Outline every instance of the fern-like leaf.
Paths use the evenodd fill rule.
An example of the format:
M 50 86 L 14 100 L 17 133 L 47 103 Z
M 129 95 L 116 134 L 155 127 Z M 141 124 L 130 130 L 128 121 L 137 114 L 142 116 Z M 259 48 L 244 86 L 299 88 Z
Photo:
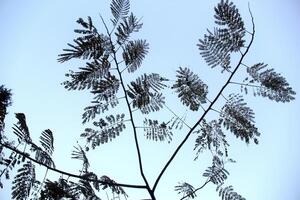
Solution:
M 28 127 L 26 122 L 26 118 L 25 114 L 21 113 L 15 113 L 15 116 L 18 120 L 17 124 L 14 125 L 13 129 L 14 134 L 16 134 L 21 141 L 26 141 L 24 142 L 29 143 L 33 140 L 30 137 L 30 135 Z
M 70 78 L 70 80 L 64 81 L 63 84 L 66 89 L 71 90 L 81 90 L 93 88 L 97 87 L 99 83 L 99 79 L 108 76 L 109 72 L 110 64 L 107 57 L 104 57 L 100 60 L 94 60 L 94 61 L 90 63 L 86 63 L 86 67 L 78 68 L 81 70 L 77 72 L 71 71 L 70 72 L 65 74 L 66 77 Z
M 136 107 L 140 109 L 143 114 L 146 114 L 150 112 L 158 111 L 163 106 L 164 102 L 164 98 L 160 92 L 159 94 L 159 90 L 160 90 L 167 86 L 162 82 L 168 80 L 162 77 L 158 74 L 153 73 L 148 75 L 145 74 L 138 78 L 128 86 L 129 90 L 127 90 L 127 93 L 129 97 L 133 100 L 132 104 L 134 109 Z
M 239 95 L 235 95 L 231 94 L 228 100 L 224 106 L 223 107 L 220 116 L 223 123 L 224 127 L 234 133 L 236 137 L 242 139 L 240 140 L 245 140 L 246 143 L 249 143 L 252 138 L 257 145 L 258 141 L 257 137 L 261 135 L 260 134 L 255 126 L 254 121 L 254 113 L 252 109 L 248 107 L 243 98 Z
M 164 122 L 160 123 L 156 120 L 146 119 L 144 121 L 144 129 L 146 138 L 155 141 L 164 141 L 166 140 L 169 144 L 172 139 L 172 137 L 173 135 L 171 126 L 169 125 L 170 121 L 166 123 Z
M 108 101 L 113 98 L 114 98 L 116 94 L 118 91 L 120 83 L 118 79 L 114 76 L 109 73 L 101 79 L 97 85 L 95 85 L 93 91 L 91 92 L 97 96 L 94 99 L 102 101 Z
M 85 151 L 81 148 L 80 144 L 78 147 L 74 146 L 75 150 L 72 151 L 72 155 L 71 153 L 73 159 L 77 159 L 82 161 L 83 163 L 83 168 L 84 172 L 87 172 L 90 165 L 87 157 Z
M 36 181 L 35 168 L 33 164 L 29 161 L 27 161 L 17 172 L 17 174 L 14 179 L 12 183 L 13 184 L 12 189 L 12 199 L 21 200 L 27 199 L 29 197 L 30 193 L 31 190 L 34 185 L 38 183 L 38 181 Z
M 191 110 L 196 111 L 198 110 L 201 103 L 206 103 L 206 96 L 208 92 L 208 86 L 200 80 L 200 78 L 195 74 L 187 68 L 184 68 L 184 69 L 180 67 L 177 71 L 178 74 L 176 75 L 177 79 L 175 83 L 172 87 L 178 94 L 178 96 L 183 104 L 189 107 Z
M 42 148 L 38 146 L 33 143 L 31 143 L 31 151 L 35 152 L 35 159 L 40 162 L 49 167 L 51 167 L 55 168 L 55 164 L 51 157 L 51 156 L 48 151 L 43 150 Z
M 112 0 L 110 7 L 112 14 L 114 18 L 112 19 L 111 20 L 114 26 L 116 26 L 119 21 L 120 20 L 126 18 L 126 17 L 128 13 L 130 8 L 130 4 L 129 0 Z
M 100 181 L 103 181 L 103 183 L 101 183 L 102 189 L 105 190 L 105 189 L 110 188 L 112 192 L 112 193 L 120 195 L 119 194 L 126 196 L 124 197 L 128 197 L 128 196 L 122 187 L 118 186 L 115 185 L 116 182 L 109 177 L 104 175 L 100 179 Z
M 219 191 L 219 196 L 220 196 L 222 200 L 246 200 L 245 198 L 240 195 L 236 192 L 234 191 L 233 186 L 229 186 L 225 187 L 219 187 L 218 186 L 217 191 Z
M 261 87 L 257 87 L 253 88 L 254 95 L 258 95 L 264 97 L 266 97 L 277 102 L 289 102 L 295 99 L 295 93 L 286 80 L 281 74 L 275 72 L 273 68 L 269 69 L 265 69 L 268 65 L 263 63 L 259 63 L 247 68 L 247 71 L 251 78 L 250 80 L 246 79 L 243 82 L 248 81 L 248 83 L 259 83 Z
M 48 129 L 47 129 L 43 131 L 40 137 L 40 142 L 43 147 L 44 147 L 45 151 L 49 153 L 49 155 L 53 155 L 52 154 L 54 150 L 54 139 L 52 131 Z
M 55 200 L 59 199 L 66 198 L 73 200 L 79 199 L 77 197 L 72 194 L 70 185 L 69 185 L 67 180 L 61 178 L 57 181 L 55 181 L 53 182 L 49 180 L 46 180 L 44 184 L 44 189 L 42 190 L 40 194 L 41 194 L 40 199 Z
M 221 28 L 215 28 L 213 32 L 209 31 L 204 36 L 204 40 L 200 39 L 198 46 L 200 51 L 200 55 L 204 58 L 208 65 L 213 68 L 219 65 L 223 68 L 223 71 L 230 69 L 230 55 L 232 52 L 236 52 L 240 50 L 240 48 L 244 46 L 245 41 L 243 39 L 245 32 L 244 24 L 238 10 L 232 2 L 222 0 L 215 8 L 215 23 Z
M 175 191 L 178 191 L 178 194 L 182 194 L 185 197 L 194 199 L 197 196 L 196 193 L 194 193 L 195 188 L 191 185 L 189 183 L 183 182 L 184 183 L 179 183 L 179 185 L 175 186 Z
M 129 17 L 128 18 L 124 18 L 122 22 L 118 25 L 117 30 L 115 34 L 117 37 L 117 42 L 120 46 L 121 45 L 128 41 L 129 37 L 130 37 L 131 33 L 136 32 L 137 32 L 141 29 L 143 24 L 139 22 L 139 20 L 131 13 Z
M 117 114 L 116 116 L 110 115 L 100 119 L 98 122 L 94 122 L 94 125 L 100 129 L 101 130 L 95 130 L 91 128 L 86 128 L 84 133 L 81 134 L 81 137 L 85 137 L 88 144 L 89 142 L 93 150 L 97 146 L 107 143 L 115 138 L 120 135 L 120 134 L 125 128 L 124 119 L 125 115 L 123 114 Z
M 222 161 L 216 156 L 214 156 L 212 166 L 208 167 L 203 174 L 203 176 L 209 178 L 211 182 L 217 185 L 222 184 L 227 178 L 229 174 L 229 173 L 224 167 L 224 165 Z
M 128 72 L 133 72 L 137 70 L 140 67 L 145 56 L 148 52 L 149 48 L 149 44 L 145 41 L 147 40 L 137 40 L 133 41 L 130 41 L 125 45 L 123 53 L 123 58 L 127 67 Z

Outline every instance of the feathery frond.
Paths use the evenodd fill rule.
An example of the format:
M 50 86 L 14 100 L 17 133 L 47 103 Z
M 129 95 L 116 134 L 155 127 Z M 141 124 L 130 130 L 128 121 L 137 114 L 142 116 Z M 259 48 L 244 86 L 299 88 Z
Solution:
M 218 120 L 213 120 L 207 123 L 204 119 L 201 125 L 200 133 L 202 133 L 196 138 L 194 150 L 198 149 L 197 150 L 195 161 L 197 159 L 199 155 L 203 150 L 208 149 L 213 151 L 222 157 L 225 153 L 226 158 L 228 156 L 227 153 L 227 148 L 229 145 L 226 139 L 226 137 L 222 130 L 221 125 L 221 120 L 217 121 Z
M 115 185 L 116 182 L 107 176 L 103 175 L 105 176 L 101 176 L 100 180 L 104 182 L 102 183 L 101 184 L 103 190 L 104 190 L 108 188 L 110 188 L 112 192 L 112 193 L 124 195 L 125 197 L 129 197 L 128 196 L 122 187 L 118 186 Z
M 99 128 L 99 130 L 95 130 L 91 128 L 86 128 L 84 132 L 80 136 L 86 138 L 87 143 L 89 143 L 93 149 L 101 144 L 103 144 L 107 143 L 117 137 L 125 128 L 124 119 L 125 115 L 123 114 L 117 114 L 116 116 L 110 115 L 100 119 L 98 122 L 94 122 L 94 125 Z
M 158 120 L 153 120 L 145 118 L 144 123 L 144 129 L 146 138 L 155 141 L 163 141 L 167 140 L 167 141 L 169 144 L 171 140 L 173 135 L 171 126 L 169 125 L 170 121 L 166 123 L 165 122 L 159 123 Z
M 222 184 L 227 178 L 229 174 L 229 173 L 224 167 L 224 165 L 222 161 L 216 156 L 214 156 L 212 166 L 208 167 L 203 174 L 204 177 L 209 177 L 212 182 L 213 183 L 217 185 Z
M 55 168 L 55 164 L 51 157 L 51 156 L 48 151 L 44 151 L 41 147 L 38 146 L 33 143 L 31 143 L 31 151 L 35 152 L 35 159 L 40 162 L 47 166 Z
M 200 55 L 204 58 L 208 65 L 213 68 L 219 65 L 223 68 L 223 71 L 230 69 L 230 55 L 232 52 L 236 52 L 240 50 L 240 48 L 244 46 L 245 41 L 243 39 L 245 32 L 244 24 L 238 10 L 232 2 L 222 0 L 215 8 L 215 23 L 221 28 L 214 28 L 214 31 L 212 32 L 208 30 L 208 34 L 204 34 L 204 40 L 200 39 L 197 45 L 200 51 Z
M 21 141 L 26 141 L 24 142 L 29 143 L 33 140 L 30 137 L 30 135 L 28 127 L 26 123 L 26 118 L 25 114 L 21 113 L 15 113 L 15 116 L 18 120 L 17 124 L 14 125 L 13 129 L 13 133 L 16 134 Z
M 178 96 L 183 104 L 189 107 L 191 110 L 196 111 L 198 110 L 201 103 L 206 103 L 206 96 L 208 92 L 208 86 L 204 83 L 202 82 L 200 78 L 189 69 L 188 68 L 184 68 L 184 69 L 180 67 L 177 71 L 178 74 L 176 75 L 177 79 L 175 84 L 171 87 L 178 93 Z
M 70 72 L 65 74 L 66 77 L 70 78 L 70 80 L 64 81 L 63 84 L 66 89 L 71 90 L 82 90 L 86 89 L 95 88 L 99 83 L 99 79 L 100 79 L 108 75 L 109 73 L 110 66 L 110 62 L 108 61 L 108 57 L 104 57 L 100 60 L 94 60 L 94 61 L 90 63 L 86 63 L 86 67 L 82 67 L 78 69 L 80 69 L 80 71 L 76 72 L 70 70 Z
M 107 101 L 115 97 L 115 96 L 118 91 L 120 84 L 119 80 L 113 75 L 110 74 L 112 73 L 109 73 L 103 77 L 99 82 L 98 84 L 94 86 L 92 93 L 96 95 L 96 96 L 94 99 L 102 101 L 102 100 Z
M 149 44 L 145 41 L 147 40 L 136 40 L 134 41 L 130 41 L 125 45 L 123 53 L 123 58 L 127 67 L 128 72 L 132 73 L 133 72 L 137 70 L 141 65 L 143 60 L 148 52 L 149 48 Z
M 225 128 L 228 129 L 233 133 L 234 133 L 236 137 L 242 139 L 240 140 L 245 140 L 246 143 L 249 143 L 252 138 L 257 145 L 258 141 L 257 137 L 261 135 L 260 134 L 255 126 L 254 121 L 254 113 L 252 109 L 248 107 L 241 95 L 237 95 L 231 94 L 229 97 L 228 101 L 226 103 L 223 107 L 220 116 L 222 121 Z
M 49 155 L 53 155 L 52 154 L 54 150 L 54 147 L 53 142 L 54 144 L 54 139 L 52 131 L 48 129 L 47 129 L 43 131 L 40 137 L 40 142 L 41 144 L 44 148 L 47 153 L 49 153 Z
M 51 200 L 55 200 L 63 198 L 67 198 L 72 200 L 76 200 L 77 198 L 73 195 L 72 194 L 70 190 L 70 186 L 66 180 L 62 178 L 61 178 L 57 181 L 51 182 L 53 181 L 47 180 L 44 184 L 44 188 L 41 192 L 41 194 L 40 199 Z
M 130 8 L 130 4 L 129 0 L 112 0 L 110 7 L 112 14 L 114 18 L 112 19 L 111 20 L 114 26 L 116 26 L 118 22 L 122 19 L 126 18 Z
M 27 161 L 23 166 L 22 168 L 18 169 L 17 174 L 14 179 L 12 183 L 13 184 L 12 189 L 12 199 L 21 200 L 27 199 L 29 197 L 31 189 L 32 189 L 35 184 L 38 184 L 38 181 L 36 181 L 35 169 L 33 164 L 29 161 Z
M 139 22 L 139 20 L 131 13 L 129 17 L 123 19 L 123 21 L 118 25 L 117 30 L 115 34 L 117 37 L 117 42 L 120 46 L 121 45 L 128 41 L 129 37 L 130 37 L 131 33 L 136 32 L 137 32 L 141 29 L 143 24 Z
M 153 73 L 148 75 L 146 74 L 142 75 L 142 76 L 137 78 L 135 82 L 131 82 L 128 86 L 129 90 L 127 90 L 127 93 L 129 97 L 133 100 L 132 104 L 134 109 L 136 107 L 140 109 L 143 114 L 146 114 L 150 112 L 158 111 L 163 106 L 164 102 L 164 98 L 160 92 L 159 94 L 159 90 L 160 90 L 167 86 L 163 83 L 163 81 L 167 81 L 167 79 L 162 77 L 158 74 Z
M 293 90 L 289 85 L 289 84 L 284 77 L 280 74 L 275 72 L 273 68 L 269 69 L 265 69 L 268 65 L 263 63 L 259 63 L 247 68 L 248 73 L 252 79 L 248 80 L 248 78 L 247 77 L 244 81 L 248 81 L 248 83 L 255 83 L 255 82 L 259 83 L 261 87 L 257 87 L 253 88 L 253 91 L 254 95 L 258 95 L 264 97 L 266 97 L 277 102 L 289 102 L 295 99 L 295 94 L 297 93 L 293 91 Z
M 231 185 L 223 188 L 221 187 L 217 187 L 217 191 L 219 191 L 219 195 L 222 199 L 223 200 L 246 200 L 245 198 L 240 195 L 236 192 L 234 190 L 232 186 Z
M 184 183 L 179 183 L 179 185 L 175 186 L 175 191 L 178 191 L 178 194 L 182 194 L 184 196 L 188 196 L 186 197 L 191 198 L 193 199 L 197 196 L 196 193 L 194 193 L 195 188 L 191 185 L 189 183 L 183 182 Z
M 81 148 L 80 144 L 78 147 L 74 146 L 75 150 L 73 150 L 71 155 L 73 156 L 70 158 L 75 159 L 77 159 L 83 161 L 83 164 L 84 172 L 87 172 L 90 165 L 87 157 L 85 151 Z
M 4 85 L 0 85 L 0 139 L 2 139 L 2 132 L 4 128 L 4 122 L 5 116 L 7 113 L 7 107 L 11 105 L 12 102 L 11 97 L 11 90 L 4 87 Z M 0 149 L 0 153 L 2 152 Z

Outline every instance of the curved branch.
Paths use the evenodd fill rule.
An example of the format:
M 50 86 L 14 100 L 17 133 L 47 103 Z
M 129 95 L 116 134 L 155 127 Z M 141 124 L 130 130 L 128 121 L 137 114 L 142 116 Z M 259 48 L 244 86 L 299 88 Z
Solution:
M 14 152 L 21 155 L 27 159 L 28 159 L 38 164 L 43 166 L 49 170 L 56 172 L 60 174 L 66 175 L 72 177 L 85 180 L 91 182 L 97 182 L 102 184 L 106 184 L 112 186 L 117 186 L 131 188 L 142 189 L 146 189 L 146 186 L 142 185 L 136 185 L 119 183 L 115 183 L 98 180 L 94 179 L 90 179 L 85 177 L 60 170 L 46 165 L 43 163 L 32 158 L 27 154 L 9 145 L 4 143 L 0 143 L 0 145 L 4 146 L 5 148 L 9 149 Z
M 245 56 L 248 52 L 253 42 L 255 33 L 255 26 L 253 16 L 249 6 L 249 10 L 252 20 L 252 27 L 253 31 L 252 33 L 250 42 L 246 49 L 246 50 L 242 55 L 237 65 L 233 71 L 232 72 L 227 81 L 223 86 L 219 92 L 211 103 L 208 108 L 203 114 L 201 117 L 194 125 L 187 134 L 186 136 L 176 149 L 170 158 L 167 162 L 162 170 L 158 176 L 155 182 L 152 190 L 154 192 L 158 184 L 160 179 L 177 154 L 182 147 L 185 143 L 192 133 L 204 118 L 208 112 L 212 109 L 212 107 L 221 95 L 224 90 L 231 81 L 232 78 L 240 66 Z

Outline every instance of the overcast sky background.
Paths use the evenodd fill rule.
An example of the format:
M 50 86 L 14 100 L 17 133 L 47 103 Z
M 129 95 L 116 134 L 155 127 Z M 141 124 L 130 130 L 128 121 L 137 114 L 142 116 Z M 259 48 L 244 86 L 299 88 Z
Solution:
M 108 0 L 55 0 L 49 1 L 27 0 L 0 0 L 0 22 L 1 26 L 0 49 L 0 82 L 13 91 L 13 104 L 9 109 L 9 114 L 6 121 L 6 135 L 13 137 L 11 126 L 15 123 L 14 112 L 25 112 L 32 137 L 37 141 L 41 132 L 48 128 L 54 132 L 55 140 L 54 160 L 58 169 L 78 173 L 81 162 L 71 159 L 70 155 L 76 142 L 85 143 L 78 137 L 85 127 L 81 123 L 81 115 L 84 107 L 90 104 L 91 96 L 86 92 L 67 92 L 60 83 L 65 80 L 64 74 L 70 69 L 75 70 L 82 65 L 78 62 L 59 64 L 56 60 L 58 55 L 75 36 L 74 29 L 79 27 L 75 21 L 80 17 L 92 16 L 99 32 L 105 32 L 99 16 L 100 12 L 108 24 L 111 16 Z M 249 200 L 282 199 L 296 200 L 300 199 L 299 184 L 300 177 L 299 146 L 300 139 L 299 132 L 299 98 L 290 104 L 276 103 L 260 97 L 255 98 L 249 93 L 246 98 L 256 114 L 256 124 L 262 134 L 259 145 L 247 145 L 233 137 L 231 133 L 227 133 L 230 144 L 229 155 L 238 162 L 227 166 L 231 174 L 225 184 L 234 186 L 235 190 Z M 146 72 L 155 72 L 170 78 L 175 77 L 175 72 L 179 66 L 190 67 L 209 85 L 209 98 L 213 99 L 229 75 L 225 73 L 221 74 L 219 68 L 210 69 L 200 56 L 196 45 L 206 32 L 206 28 L 213 30 L 213 7 L 220 1 L 210 0 L 189 0 L 143 1 L 131 0 L 131 10 L 137 17 L 141 17 L 144 24 L 143 29 L 133 37 L 147 39 L 150 45 L 150 51 L 138 73 L 124 76 L 128 84 L 140 74 Z M 266 63 L 284 76 L 296 92 L 300 91 L 299 79 L 300 13 L 300 2 L 296 0 L 248 0 L 255 19 L 256 33 L 253 45 L 243 63 L 250 65 L 260 62 Z M 115 141 L 99 147 L 93 152 L 88 153 L 92 168 L 99 175 L 107 175 L 119 182 L 134 184 L 144 184 L 139 174 L 133 137 L 129 123 L 127 129 Z M 157 188 L 157 199 L 180 199 L 173 188 L 179 181 L 187 181 L 196 187 L 202 185 L 205 180 L 202 176 L 203 171 L 211 164 L 211 156 L 207 153 L 202 154 L 197 161 L 193 161 L 195 154 L 193 149 L 196 136 L 193 135 L 168 169 Z M 174 140 L 170 144 L 147 141 L 140 130 L 139 137 L 146 176 L 152 185 L 161 169 L 187 131 L 183 130 L 174 135 Z M 234 1 L 243 17 L 247 30 L 252 30 L 248 8 L 248 1 Z M 198 199 L 214 200 L 219 198 L 212 183 L 198 193 Z M 179 106 L 178 101 L 170 100 L 166 104 L 180 115 L 185 114 L 185 107 Z M 148 198 L 146 191 L 127 190 L 130 199 Z M 6 184 L 4 189 L 0 191 L 0 199 L 10 199 L 10 186 Z M 188 122 L 191 126 L 203 112 L 194 113 L 188 112 Z M 169 119 L 173 115 L 165 110 L 158 114 L 154 114 L 152 118 Z M 239 86 L 232 85 L 226 89 L 225 94 L 241 91 Z M 244 68 L 233 79 L 239 81 L 244 79 Z M 37 175 L 42 179 L 45 169 L 41 167 Z M 59 178 L 60 174 L 49 173 L 49 177 Z M 213 119 L 218 114 L 211 112 L 208 117 Z M 138 123 L 141 114 L 135 113 Z M 221 106 L 225 101 L 221 99 L 217 105 Z M 100 193 L 105 200 L 105 193 Z

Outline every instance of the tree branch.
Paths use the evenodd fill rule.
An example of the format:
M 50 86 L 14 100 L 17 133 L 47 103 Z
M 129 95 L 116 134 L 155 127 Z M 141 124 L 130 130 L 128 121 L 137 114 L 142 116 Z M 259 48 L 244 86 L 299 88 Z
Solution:
M 146 189 L 146 186 L 142 185 L 136 185 L 119 183 L 115 183 L 98 180 L 94 179 L 90 179 L 85 177 L 60 170 L 46 165 L 43 163 L 32 158 L 27 154 L 7 144 L 1 142 L 0 145 L 4 146 L 6 148 L 11 150 L 20 155 L 21 155 L 27 159 L 32 161 L 33 162 L 43 166 L 49 170 L 56 172 L 60 174 L 67 175 L 67 176 L 85 180 L 91 182 L 97 182 L 102 184 L 106 184 L 112 186 L 117 186 L 131 188 L 142 189 Z
M 253 42 L 255 33 L 255 26 L 253 16 L 251 12 L 250 7 L 249 10 L 252 20 L 252 27 L 253 31 L 252 33 L 250 42 L 245 51 L 242 55 L 237 65 L 229 77 L 227 81 L 223 86 L 219 92 L 211 103 L 208 108 L 203 114 L 201 117 L 190 130 L 187 134 L 186 136 L 176 149 L 170 158 L 167 162 L 158 176 L 155 182 L 152 190 L 154 192 L 161 178 L 165 171 L 171 163 L 179 151 L 185 143 L 192 133 L 204 118 L 206 115 L 211 109 L 214 104 L 218 99 L 219 98 L 226 87 L 230 82 L 232 78 L 240 66 L 245 56 L 248 52 Z

